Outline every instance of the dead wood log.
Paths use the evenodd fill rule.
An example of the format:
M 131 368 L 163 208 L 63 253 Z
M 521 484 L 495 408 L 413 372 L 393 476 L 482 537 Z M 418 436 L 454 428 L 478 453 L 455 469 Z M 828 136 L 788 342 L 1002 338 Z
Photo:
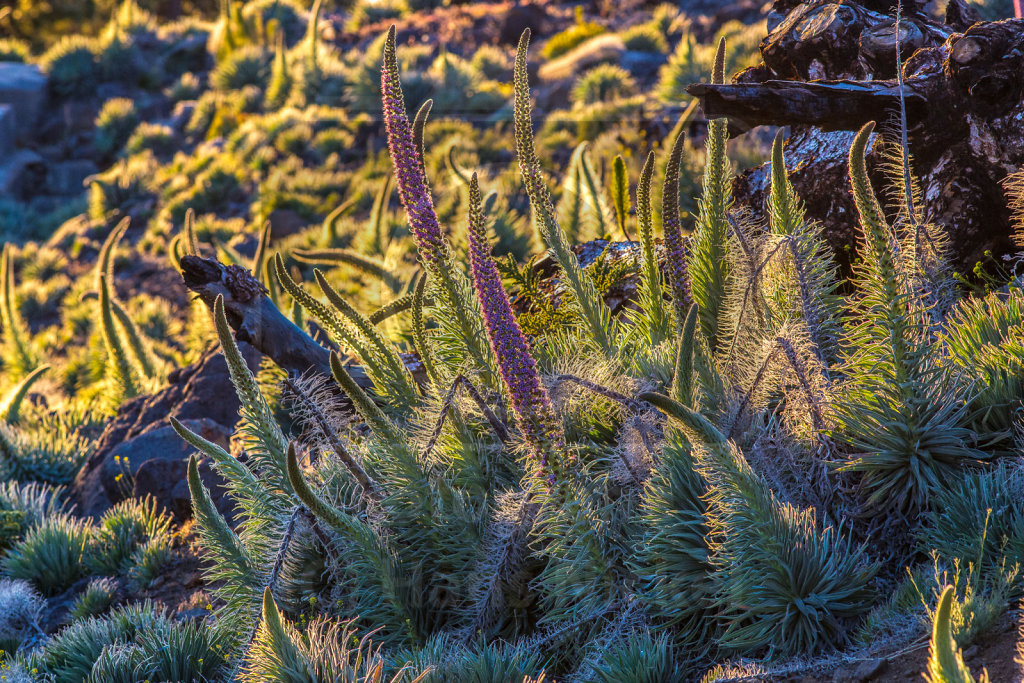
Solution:
M 262 285 L 249 271 L 239 266 L 226 266 L 215 260 L 186 254 L 181 260 L 182 275 L 187 288 L 196 294 L 211 310 L 218 295 L 223 297 L 226 317 L 238 341 L 247 342 L 287 372 L 302 375 L 313 373 L 331 378 L 330 351 L 284 316 L 270 299 Z M 368 389 L 373 385 L 360 366 L 350 365 L 347 369 L 361 387 Z
M 790 126 L 785 155 L 793 184 L 808 205 L 808 216 L 822 222 L 832 247 L 845 266 L 856 256 L 850 246 L 857 244 L 856 211 L 848 192 L 846 158 L 853 132 L 869 121 L 879 122 L 883 136 L 894 131 L 900 86 L 896 77 L 896 44 L 899 39 L 907 111 L 909 147 L 921 186 L 926 219 L 945 227 L 952 237 L 954 266 L 967 273 L 991 251 L 996 259 L 1012 249 L 1010 215 L 1001 185 L 1006 176 L 1024 165 L 1024 78 L 1024 19 L 982 23 L 963 0 L 949 0 L 945 24 L 920 10 L 923 3 L 904 3 L 904 15 L 897 33 L 893 0 L 775 0 L 769 33 L 760 46 L 763 63 L 735 75 L 731 84 L 694 84 L 687 91 L 700 98 L 707 117 L 729 117 L 731 133 L 738 134 L 760 125 Z M 768 187 L 767 164 L 738 177 L 734 189 L 738 202 L 762 216 Z M 885 188 L 880 146 L 872 145 L 869 161 L 877 191 Z

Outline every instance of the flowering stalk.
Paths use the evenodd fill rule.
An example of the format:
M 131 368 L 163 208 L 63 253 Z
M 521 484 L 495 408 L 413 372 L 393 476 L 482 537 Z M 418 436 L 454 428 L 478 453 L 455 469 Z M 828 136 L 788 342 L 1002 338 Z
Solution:
M 431 284 L 437 287 L 438 312 L 450 320 L 452 330 L 478 365 L 491 370 L 493 363 L 482 340 L 483 336 L 478 313 L 471 310 L 472 297 L 468 293 L 469 286 L 463 273 L 453 267 L 452 251 L 442 232 L 427 182 L 421 149 L 417 142 L 417 130 L 421 130 L 429 107 L 422 107 L 415 126 L 411 124 L 406 109 L 397 65 L 396 31 L 393 25 L 389 30 L 385 43 L 381 76 L 383 115 L 390 154 L 395 172 L 400 200 L 407 213 L 410 226 L 417 244 L 420 258 L 430 278 Z M 442 327 L 448 321 L 441 319 Z
M 399 197 L 408 214 L 411 229 L 417 242 L 420 256 L 428 270 L 436 268 L 445 262 L 450 255 L 450 250 L 442 234 L 417 148 L 414 142 L 412 127 L 407 114 L 398 71 L 394 26 L 391 26 L 384 47 L 384 63 L 381 74 L 383 114 L 390 154 L 397 177 Z
M 674 142 L 665 172 L 662 197 L 662 215 L 666 273 L 672 297 L 677 327 L 681 327 L 686 319 L 692 302 L 689 291 L 686 263 L 687 259 L 686 247 L 682 233 L 679 209 L 679 172 L 683 154 L 686 126 L 680 126 Z
M 510 302 L 490 253 L 477 177 L 475 172 L 470 182 L 469 199 L 469 256 L 474 288 L 482 309 L 487 335 L 499 368 L 499 372 L 510 396 L 513 409 L 529 444 L 532 454 L 551 483 L 560 478 L 559 460 L 565 446 L 562 432 L 549 397 L 540 380 L 535 361 L 530 352 L 530 346 L 513 313 Z
M 514 68 L 514 123 L 517 154 L 521 175 L 527 191 L 535 220 L 544 243 L 561 268 L 568 289 L 572 294 L 582 321 L 588 329 L 593 340 L 602 351 L 608 353 L 613 350 L 616 334 L 616 320 L 611 317 L 611 312 L 591 280 L 585 274 L 567 241 L 564 231 L 555 218 L 555 210 L 534 149 L 530 93 L 527 72 L 527 53 L 531 32 L 528 27 L 522 34 L 517 50 Z

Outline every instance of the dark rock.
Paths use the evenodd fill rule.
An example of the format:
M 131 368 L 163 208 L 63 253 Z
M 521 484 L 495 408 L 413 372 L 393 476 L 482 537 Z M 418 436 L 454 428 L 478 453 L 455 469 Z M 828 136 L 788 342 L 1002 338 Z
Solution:
M 176 485 L 184 483 L 187 459 L 195 449 L 179 437 L 170 425 L 154 426 L 136 437 L 125 440 L 109 451 L 98 465 L 81 478 L 76 478 L 74 485 L 78 498 L 80 513 L 96 517 L 111 505 L 130 496 L 152 494 L 162 506 L 181 520 L 189 514 L 187 485 L 184 490 L 185 506 L 181 505 L 181 492 Z M 185 426 L 209 441 L 227 447 L 231 429 L 206 418 L 181 421 Z
M 89 516 L 97 516 L 110 506 L 133 492 L 135 486 L 127 481 L 122 485 L 116 475 L 136 477 L 144 464 L 151 460 L 177 460 L 184 463 L 193 449 L 180 439 L 166 421 L 172 415 L 211 441 L 226 443 L 237 420 L 239 403 L 220 349 L 208 351 L 196 364 L 170 372 L 169 385 L 155 394 L 137 397 L 122 404 L 99 438 L 96 448 L 79 472 L 71 486 L 70 497 L 77 504 L 79 513 Z M 161 467 L 168 473 L 173 466 L 149 464 L 143 474 L 143 486 L 149 486 L 154 494 L 168 495 L 162 501 L 171 512 L 179 509 L 173 501 L 181 498 L 181 492 L 151 483 Z M 251 370 L 258 368 L 259 354 L 247 344 L 241 342 L 239 346 Z M 127 458 L 127 469 L 123 464 L 122 458 Z
M 43 184 L 43 179 L 46 175 L 46 167 L 43 158 L 37 153 L 28 149 L 18 149 L 0 161 L 0 197 L 20 198 L 34 193 L 37 188 Z
M 191 498 L 187 483 L 187 458 L 153 458 L 142 462 L 135 473 L 132 497 L 152 496 L 179 522 L 187 519 L 192 515 Z M 217 509 L 231 521 L 234 511 L 232 502 L 226 495 L 225 481 L 217 472 L 208 458 L 203 458 L 198 463 L 200 478 L 210 494 Z
M 13 107 L 16 132 L 22 142 L 29 142 L 33 136 L 33 132 L 46 99 L 47 85 L 47 78 L 36 65 L 8 62 L 0 62 L 0 104 L 8 104 Z
M 632 50 L 627 50 L 622 56 L 620 60 L 620 65 L 634 76 L 641 79 L 647 78 L 652 74 L 657 73 L 657 71 L 667 60 L 667 55 L 660 53 L 643 52 Z
M 86 159 L 77 159 L 51 164 L 47 175 L 47 184 L 51 193 L 62 195 L 74 195 L 81 194 L 84 190 L 84 183 L 89 176 L 98 173 L 99 169 L 93 161 Z
M 295 210 L 284 208 L 286 209 L 275 209 L 267 216 L 271 226 L 271 238 L 276 240 L 296 234 L 304 230 L 309 225 L 309 221 L 303 218 Z
M 549 16 L 545 7 L 534 4 L 527 4 L 523 5 L 516 5 L 501 13 L 500 24 L 498 31 L 498 41 L 503 44 L 516 45 L 521 35 L 526 28 L 530 28 L 533 32 L 538 33 L 543 31 L 549 20 Z

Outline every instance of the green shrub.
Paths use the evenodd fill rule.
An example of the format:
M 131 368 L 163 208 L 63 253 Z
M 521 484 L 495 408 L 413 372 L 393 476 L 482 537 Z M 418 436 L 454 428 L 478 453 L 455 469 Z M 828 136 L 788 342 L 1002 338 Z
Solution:
M 245 3 L 242 12 L 243 19 L 252 22 L 257 16 L 264 27 L 275 25 L 283 34 L 286 45 L 291 46 L 298 42 L 305 34 L 307 26 L 306 16 L 309 5 L 298 0 L 252 0 Z
M 400 19 L 409 13 L 409 6 L 407 0 L 357 0 L 351 12 L 347 27 L 351 31 L 357 31 L 366 26 L 389 20 Z
M 576 6 L 576 21 L 572 26 L 552 36 L 541 50 L 541 55 L 546 59 L 550 60 L 562 56 L 591 38 L 606 32 L 606 30 L 602 25 L 584 20 L 582 6 Z
M 633 633 L 620 641 L 615 643 L 604 652 L 600 665 L 596 667 L 594 680 L 600 683 L 673 683 L 681 678 L 673 648 L 666 636 L 653 637 L 648 633 Z
M 64 514 L 50 516 L 29 531 L 23 539 L 14 545 L 4 558 L 2 564 L 4 572 L 11 578 L 25 580 L 34 584 L 44 595 L 51 596 L 61 592 L 87 573 L 83 558 L 84 552 L 92 534 L 92 529 L 87 523 Z
M 168 97 L 177 102 L 196 99 L 202 92 L 201 84 L 198 76 L 192 72 L 185 72 L 179 78 L 167 91 Z
M 100 79 L 98 59 L 99 47 L 95 41 L 78 35 L 62 37 L 60 41 L 43 54 L 40 61 L 44 71 L 48 74 L 50 88 L 56 96 L 62 98 L 88 96 L 94 93 Z
M 663 33 L 654 25 L 649 23 L 635 26 L 622 33 L 622 39 L 627 49 L 636 51 L 662 54 L 668 52 L 668 45 Z
M 92 666 L 89 675 L 82 683 L 136 683 L 142 679 L 140 675 L 145 663 L 145 658 L 141 648 L 133 644 L 117 643 L 112 643 L 104 646 Z
M 718 42 L 723 36 L 727 41 L 724 73 L 727 78 L 743 68 L 756 64 L 759 60 L 759 43 L 765 32 L 764 23 L 749 26 L 733 21 L 725 24 L 716 35 L 713 41 L 699 44 L 691 32 L 685 33 L 666 63 L 660 70 L 657 91 L 659 98 L 666 103 L 673 104 L 688 100 L 690 96 L 684 91 L 687 86 L 706 79 L 712 68 Z
M 472 56 L 470 62 L 471 66 L 480 79 L 493 80 L 501 82 L 507 82 L 511 79 L 512 67 L 512 59 L 501 47 L 485 44 L 480 46 Z
M 246 46 L 232 52 L 221 61 L 211 75 L 211 84 L 218 90 L 223 91 L 240 90 L 247 86 L 255 86 L 261 89 L 266 86 L 269 73 L 271 54 L 259 46 Z
M 1015 564 L 1024 567 L 1024 469 L 1004 464 L 990 470 L 981 472 L 966 472 L 936 491 L 928 517 L 930 522 L 922 529 L 922 550 L 936 552 L 947 561 L 959 560 L 963 564 L 980 561 L 986 569 L 996 568 L 1004 563 L 1007 568 Z
M 151 604 L 147 602 L 118 608 L 103 618 L 92 617 L 76 621 L 53 636 L 46 644 L 39 658 L 40 670 L 54 678 L 54 683 L 81 683 L 89 678 L 97 661 L 107 646 L 118 644 L 128 644 L 136 638 L 137 634 L 155 630 L 167 631 L 170 625 L 168 618 Z
M 169 539 L 162 537 L 156 537 L 150 539 L 134 551 L 131 557 L 131 566 L 128 572 L 129 583 L 134 587 L 141 588 L 149 587 L 156 578 L 161 575 L 171 559 L 172 551 Z
M 161 681 L 209 681 L 220 680 L 227 663 L 226 657 L 229 650 L 231 634 L 223 629 L 211 629 L 204 621 L 193 620 L 183 623 L 175 623 L 166 628 L 153 628 L 140 631 L 135 640 L 144 655 L 144 666 L 142 670 L 148 679 Z
M 17 651 L 25 640 L 40 633 L 41 629 L 39 622 L 44 604 L 42 597 L 25 581 L 17 580 L 0 579 L 0 652 L 8 653 Z M 2 654 L 0 659 L 4 659 Z
M 179 142 L 171 128 L 165 125 L 146 122 L 142 122 L 133 132 L 125 144 L 125 150 L 127 154 L 134 155 L 147 150 L 152 151 L 155 156 L 170 157 L 178 147 Z
M 574 105 L 578 107 L 616 100 L 636 94 L 636 83 L 629 73 L 617 65 L 603 64 L 595 67 L 578 78 L 573 88 L 571 98 Z
M 46 517 L 60 511 L 61 507 L 57 498 L 49 489 L 35 482 L 23 484 L 15 480 L 0 486 L 0 552 L 4 551 L 22 538 L 29 528 L 39 523 Z
M 157 501 L 151 497 L 143 499 L 129 498 L 115 505 L 102 516 L 92 537 L 87 557 L 90 568 L 97 573 L 126 573 L 133 562 L 133 557 L 152 541 L 167 548 L 170 542 L 168 537 L 171 521 L 170 516 L 159 510 Z M 158 551 L 149 549 L 141 557 Z
M 114 155 L 122 148 L 139 124 L 139 118 L 133 101 L 126 98 L 115 98 L 105 102 L 96 119 L 93 143 L 98 152 L 106 156 Z
M 74 620 L 98 616 L 109 609 L 116 597 L 118 590 L 117 582 L 108 577 L 102 577 L 91 580 L 87 585 L 84 591 L 77 596 L 70 613 Z

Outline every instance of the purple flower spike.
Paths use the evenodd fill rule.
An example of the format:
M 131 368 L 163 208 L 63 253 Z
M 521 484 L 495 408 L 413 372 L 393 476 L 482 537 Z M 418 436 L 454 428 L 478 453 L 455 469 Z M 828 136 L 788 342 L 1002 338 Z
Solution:
M 486 332 L 503 381 L 510 395 L 513 409 L 540 469 L 547 472 L 549 484 L 559 475 L 558 468 L 565 445 L 560 425 L 549 397 L 540 380 L 535 361 L 530 352 L 530 345 L 515 317 L 509 300 L 490 252 L 477 177 L 474 172 L 470 183 L 469 202 L 469 253 L 473 284 L 484 316 Z
M 384 61 L 381 74 L 383 113 L 390 154 L 396 174 L 400 200 L 407 212 L 411 229 L 417 242 L 420 256 L 428 270 L 438 267 L 448 259 L 450 249 L 444 239 L 426 180 L 422 159 L 414 141 L 412 127 L 406 111 L 397 63 L 396 46 L 396 31 L 393 25 L 389 30 L 384 49 Z

